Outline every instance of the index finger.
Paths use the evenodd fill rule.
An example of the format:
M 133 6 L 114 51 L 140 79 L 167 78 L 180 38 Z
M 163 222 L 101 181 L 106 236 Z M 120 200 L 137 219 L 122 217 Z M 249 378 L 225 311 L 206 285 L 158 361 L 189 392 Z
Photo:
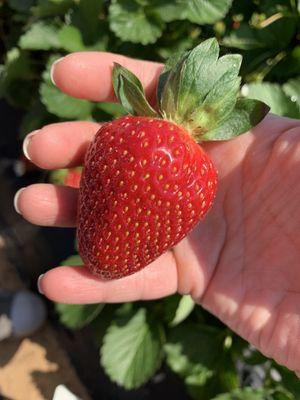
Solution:
M 117 62 L 131 71 L 140 79 L 145 89 L 146 95 L 151 103 L 155 103 L 155 98 L 157 81 L 163 65 L 155 62 L 145 61 L 132 59 L 121 55 L 104 52 L 79 52 L 70 54 L 55 62 L 52 67 L 51 74 L 52 79 L 55 84 L 60 90 L 69 95 L 78 98 L 96 101 L 115 101 L 115 99 L 112 82 L 112 73 L 113 63 Z

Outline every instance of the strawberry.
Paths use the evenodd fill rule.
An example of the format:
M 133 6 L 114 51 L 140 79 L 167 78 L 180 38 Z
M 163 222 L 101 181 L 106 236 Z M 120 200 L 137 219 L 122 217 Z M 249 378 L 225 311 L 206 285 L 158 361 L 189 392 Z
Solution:
M 64 180 L 64 184 L 67 186 L 69 186 L 75 188 L 79 188 L 80 184 L 81 175 L 81 171 L 79 169 L 75 168 L 72 168 L 68 170 Z
M 80 253 L 92 271 L 104 277 L 120 277 L 138 270 L 153 260 L 184 237 L 206 213 L 211 205 L 216 191 L 216 172 L 210 160 L 203 150 L 183 128 L 168 121 L 146 117 L 127 116 L 118 119 L 100 128 L 87 154 L 81 189 L 79 215 L 78 240 Z
M 141 83 L 131 72 L 116 63 L 113 70 L 113 82 L 117 97 L 130 114 L 101 126 L 87 152 L 80 187 L 77 236 L 79 252 L 87 268 L 93 273 L 105 279 L 119 278 L 133 273 L 146 266 L 185 237 L 206 214 L 212 205 L 216 194 L 217 174 L 215 167 L 201 145 L 202 141 L 229 139 L 248 130 L 266 115 L 268 107 L 259 101 L 247 99 L 238 99 L 240 80 L 238 76 L 241 60 L 240 55 L 227 55 L 219 58 L 219 48 L 216 39 L 209 39 L 181 57 L 176 56 L 169 60 L 159 79 L 158 88 L 158 111 L 154 110 L 146 100 Z

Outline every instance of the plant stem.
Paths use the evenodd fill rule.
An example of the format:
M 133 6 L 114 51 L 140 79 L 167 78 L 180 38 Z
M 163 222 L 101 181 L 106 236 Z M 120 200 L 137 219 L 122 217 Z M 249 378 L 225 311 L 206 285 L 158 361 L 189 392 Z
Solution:
M 283 13 L 279 12 L 269 17 L 265 20 L 260 23 L 260 27 L 263 28 L 264 28 L 271 24 L 280 19 L 284 16 Z

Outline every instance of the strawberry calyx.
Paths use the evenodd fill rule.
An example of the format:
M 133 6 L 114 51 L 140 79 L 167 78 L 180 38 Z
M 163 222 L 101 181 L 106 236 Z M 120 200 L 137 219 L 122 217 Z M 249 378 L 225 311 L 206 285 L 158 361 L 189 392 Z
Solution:
M 167 62 L 159 78 L 157 92 L 158 111 L 154 110 L 146 99 L 142 84 L 134 74 L 119 64 L 115 64 L 113 70 L 113 83 L 116 96 L 128 113 L 135 115 L 166 119 L 185 128 L 197 142 L 217 140 L 227 140 L 246 132 L 259 123 L 266 115 L 270 108 L 261 101 L 240 97 L 240 86 L 241 80 L 239 73 L 242 61 L 242 56 L 238 54 L 229 54 L 219 57 L 219 45 L 217 39 L 213 38 L 203 42 L 190 51 L 172 56 Z
M 159 117 L 158 113 L 154 110 L 148 102 L 146 98 L 142 84 L 138 78 L 131 72 L 117 63 L 114 63 L 113 74 L 113 83 L 115 92 L 118 99 L 123 106 L 128 112 L 129 114 L 141 116 L 155 117 Z

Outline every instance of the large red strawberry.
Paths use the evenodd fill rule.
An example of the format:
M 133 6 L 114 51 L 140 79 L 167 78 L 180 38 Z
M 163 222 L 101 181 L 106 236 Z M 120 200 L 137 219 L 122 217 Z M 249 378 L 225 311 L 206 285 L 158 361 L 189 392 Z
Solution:
M 219 48 L 216 39 L 209 39 L 181 57 L 176 56 L 168 62 L 159 80 L 158 89 L 158 100 L 159 110 L 155 111 L 147 102 L 141 83 L 132 73 L 119 65 L 115 65 L 113 72 L 114 89 L 118 98 L 131 115 L 126 116 L 105 124 L 100 128 L 87 152 L 80 188 L 77 235 L 79 252 L 86 266 L 94 273 L 104 278 L 119 278 L 133 273 L 144 267 L 184 238 L 187 234 L 209 210 L 215 197 L 217 182 L 217 173 L 210 159 L 198 143 L 207 140 L 225 140 L 244 132 L 262 120 L 268 109 L 263 103 L 248 99 L 237 99 L 240 82 L 238 74 L 242 58 L 238 55 L 227 55 L 219 58 Z

